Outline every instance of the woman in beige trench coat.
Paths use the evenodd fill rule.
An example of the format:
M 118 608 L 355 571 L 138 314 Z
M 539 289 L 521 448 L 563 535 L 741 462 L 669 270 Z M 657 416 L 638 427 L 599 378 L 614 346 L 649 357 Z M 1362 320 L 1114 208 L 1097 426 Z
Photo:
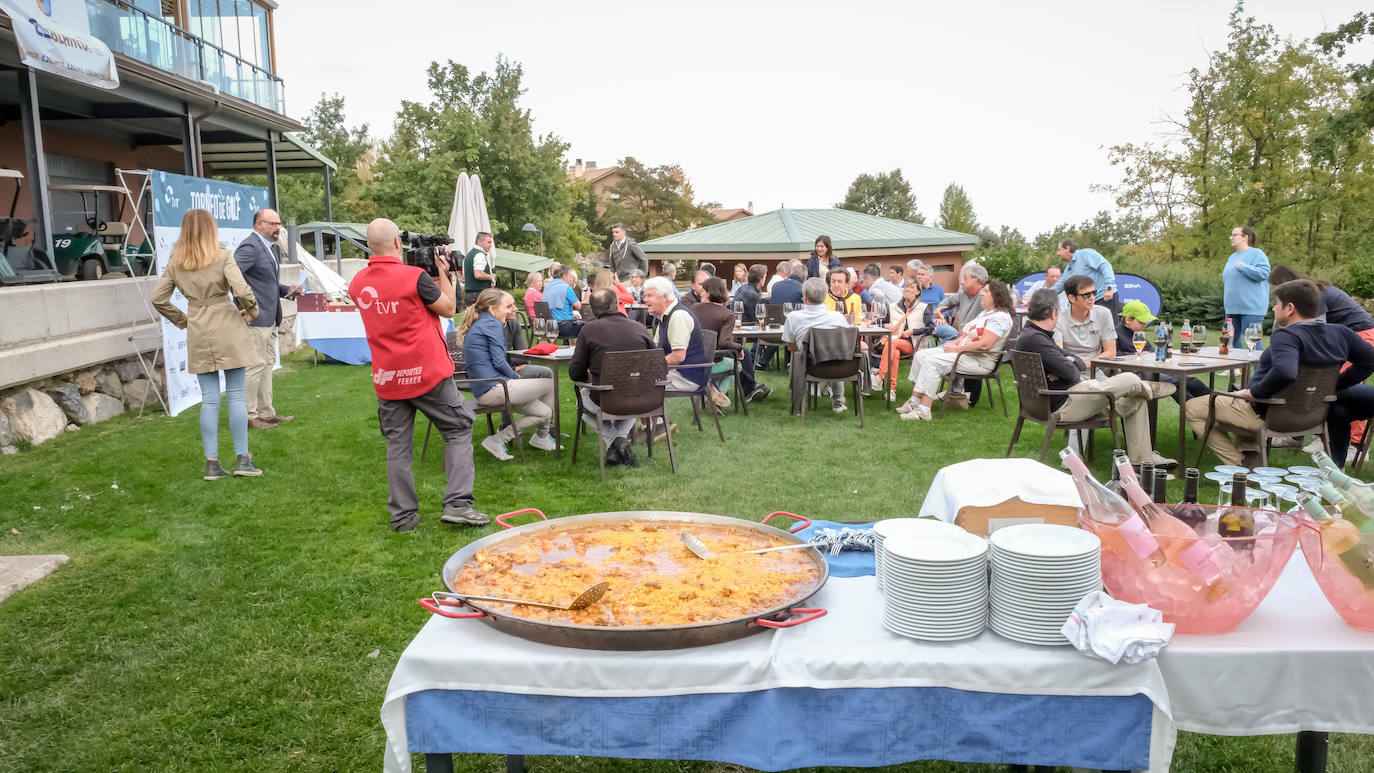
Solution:
M 183 218 L 181 234 L 152 297 L 153 306 L 176 327 L 187 330 L 188 369 L 197 376 L 202 394 L 200 428 L 206 463 L 204 480 L 215 480 L 229 476 L 218 460 L 218 430 L 221 399 L 219 373 L 224 373 L 230 428 L 237 460 L 232 472 L 234 476 L 258 476 L 263 472 L 254 466 L 248 447 L 247 416 L 245 397 L 245 366 L 258 361 L 247 324 L 257 313 L 257 301 L 229 251 L 219 243 L 216 221 L 206 209 L 189 210 Z M 170 301 L 175 288 L 186 297 L 188 310 L 184 313 Z M 235 306 L 235 298 L 243 309 Z

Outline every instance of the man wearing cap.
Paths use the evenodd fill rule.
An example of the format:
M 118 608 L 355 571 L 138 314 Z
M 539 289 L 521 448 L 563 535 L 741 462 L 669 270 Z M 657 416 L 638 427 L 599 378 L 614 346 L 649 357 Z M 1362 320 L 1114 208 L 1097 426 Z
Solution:
M 1145 331 L 1147 327 L 1157 319 L 1142 301 L 1131 301 L 1124 304 L 1120 321 L 1116 329 L 1118 352 L 1128 353 L 1134 350 L 1134 333 Z M 1205 383 L 1194 377 L 1188 377 L 1186 384 L 1187 398 L 1205 395 L 1211 391 Z M 1160 384 L 1172 384 L 1175 401 L 1180 399 L 1177 391 L 1178 377 L 1170 374 L 1159 374 Z M 1151 353 L 1155 351 L 1150 341 L 1150 336 L 1146 336 L 1144 352 Z

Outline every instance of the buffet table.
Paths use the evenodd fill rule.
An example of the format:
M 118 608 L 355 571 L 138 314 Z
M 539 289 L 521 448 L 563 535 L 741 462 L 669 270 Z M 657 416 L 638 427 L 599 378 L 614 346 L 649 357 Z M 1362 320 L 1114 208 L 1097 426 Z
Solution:
M 815 765 L 884 765 L 919 759 L 1167 771 L 1175 738 L 1163 676 L 1154 660 L 1135 666 L 1115 666 L 1086 658 L 1069 648 L 1024 646 L 989 633 L 968 641 L 946 644 L 923 643 L 892 634 L 881 627 L 882 603 L 873 576 L 833 578 L 808 604 L 829 609 L 829 615 L 793 628 L 767 632 L 708 647 L 644 652 L 578 650 L 539 644 L 498 632 L 477 620 L 429 619 L 398 661 L 380 714 L 387 736 L 386 771 L 410 771 L 410 753 L 426 753 L 439 766 L 453 753 L 543 754 L 724 761 L 770 771 Z

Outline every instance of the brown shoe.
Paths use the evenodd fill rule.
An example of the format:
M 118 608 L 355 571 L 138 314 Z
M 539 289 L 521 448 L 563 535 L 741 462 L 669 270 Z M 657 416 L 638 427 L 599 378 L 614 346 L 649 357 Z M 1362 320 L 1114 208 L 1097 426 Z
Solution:
M 284 416 L 277 414 L 275 414 L 269 419 L 274 422 L 279 423 L 292 421 L 296 417 L 292 416 Z
M 248 421 L 248 427 L 251 429 L 270 429 L 277 426 L 276 422 L 269 420 L 255 418 Z

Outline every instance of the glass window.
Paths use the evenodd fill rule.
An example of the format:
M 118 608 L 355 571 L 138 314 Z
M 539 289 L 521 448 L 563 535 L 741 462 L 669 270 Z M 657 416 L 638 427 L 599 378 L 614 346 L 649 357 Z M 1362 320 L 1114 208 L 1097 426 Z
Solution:
M 266 8 L 254 3 L 253 8 L 255 26 L 259 43 L 259 52 L 258 65 L 271 73 L 272 66 L 269 41 L 268 20 Z

